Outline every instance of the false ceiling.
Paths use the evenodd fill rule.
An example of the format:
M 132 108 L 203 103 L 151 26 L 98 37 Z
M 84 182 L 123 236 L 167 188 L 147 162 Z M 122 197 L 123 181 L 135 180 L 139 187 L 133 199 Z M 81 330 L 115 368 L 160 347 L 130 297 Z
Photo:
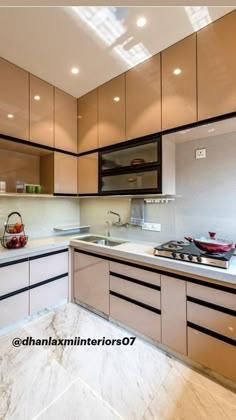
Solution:
M 10 61 L 78 98 L 82 95 L 132 67 L 142 61 L 164 49 L 233 10 L 236 6 L 228 7 L 187 6 L 173 7 L 147 7 L 79 6 L 63 7 L 8 7 L 0 8 L 0 56 Z M 139 27 L 135 24 L 139 17 L 145 17 L 147 22 L 145 26 Z M 79 67 L 79 74 L 71 74 L 71 67 Z

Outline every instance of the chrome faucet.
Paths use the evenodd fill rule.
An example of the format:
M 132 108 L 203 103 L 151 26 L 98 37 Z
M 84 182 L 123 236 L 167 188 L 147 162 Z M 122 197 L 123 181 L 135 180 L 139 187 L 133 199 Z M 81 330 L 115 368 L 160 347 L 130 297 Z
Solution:
M 127 223 L 122 223 L 120 214 L 117 213 L 113 211 L 109 210 L 108 213 L 109 214 L 113 214 L 117 216 L 118 218 L 118 220 L 116 221 L 112 221 L 112 225 L 114 226 L 123 227 L 127 227 L 130 225 Z
M 107 236 L 110 237 L 111 236 L 110 231 L 110 222 L 108 221 L 106 221 L 107 227 Z

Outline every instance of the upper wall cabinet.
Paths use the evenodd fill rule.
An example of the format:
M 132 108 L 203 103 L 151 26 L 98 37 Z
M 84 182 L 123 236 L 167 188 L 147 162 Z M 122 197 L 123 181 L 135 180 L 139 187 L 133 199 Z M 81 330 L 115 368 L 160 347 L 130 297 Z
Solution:
M 70 95 L 64 92 L 59 89 L 55 88 L 55 148 L 72 152 L 77 154 L 77 99 Z
M 126 139 L 131 139 L 161 131 L 161 89 L 160 66 L 160 54 L 157 54 L 144 62 L 136 66 L 127 72 L 126 73 Z
M 53 147 L 54 145 L 54 97 L 53 86 L 42 80 L 30 74 L 30 141 Z
M 43 186 L 45 194 L 70 194 L 77 195 L 77 157 L 69 155 L 64 153 L 57 152 L 53 153 L 53 152 L 48 154 L 41 157 L 40 162 L 40 182 Z
M 197 33 L 197 50 L 198 64 L 197 68 L 198 72 L 198 119 L 200 120 L 231 112 L 236 110 L 236 61 L 235 50 L 236 28 L 236 10 L 204 28 Z
M 97 89 L 96 89 L 78 99 L 78 149 L 79 153 L 80 153 L 98 148 L 98 93 Z
M 0 133 L 27 140 L 29 139 L 29 73 L 1 58 L 0 59 Z
M 196 34 L 193 34 L 165 50 L 162 53 L 162 128 L 163 130 L 191 123 L 197 121 L 197 107 L 196 84 Z
M 99 147 L 102 147 L 121 142 L 125 140 L 125 74 L 123 74 L 98 87 L 98 103 L 99 125 Z

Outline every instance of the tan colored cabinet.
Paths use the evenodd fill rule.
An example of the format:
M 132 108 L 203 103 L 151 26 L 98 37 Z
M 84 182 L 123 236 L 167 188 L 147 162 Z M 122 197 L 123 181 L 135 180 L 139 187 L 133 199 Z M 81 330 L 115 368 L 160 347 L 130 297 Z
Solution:
M 74 274 L 73 278 L 74 292 L 74 298 L 81 302 L 86 304 L 108 315 L 109 313 L 109 262 L 100 258 L 88 255 L 78 252 L 75 249 L 74 254 Z
M 197 61 L 198 83 L 198 119 L 200 120 L 231 112 L 236 111 L 236 61 L 235 50 L 236 28 L 236 10 L 202 29 L 197 34 Z
M 98 148 L 98 90 L 96 89 L 78 99 L 78 152 L 80 153 L 84 152 Z
M 172 349 L 178 352 L 187 355 L 187 346 L 186 331 L 187 327 L 186 312 L 186 282 L 166 275 L 161 275 L 161 301 L 162 335 L 162 343 Z
M 197 121 L 197 98 L 196 87 L 197 83 L 196 76 L 196 34 L 193 34 L 170 47 L 161 53 L 162 59 L 162 128 L 163 130 L 191 123 Z
M 42 80 L 30 74 L 30 141 L 44 145 L 52 147 L 54 146 L 54 97 L 53 86 Z
M 81 194 L 94 194 L 98 193 L 98 153 L 92 153 L 87 155 L 81 156 L 78 159 L 78 193 Z
M 27 140 L 29 139 L 29 73 L 0 57 L 0 90 L 1 94 L 0 101 L 0 132 L 6 135 Z
M 157 54 L 144 62 L 136 66 L 127 72 L 126 73 L 126 138 L 127 140 L 136 138 L 153 133 L 161 131 L 161 83 L 160 54 Z
M 60 194 L 77 194 L 77 157 L 62 153 L 56 152 L 41 157 L 40 162 L 40 172 L 41 184 L 42 184 L 44 193 L 53 194 L 51 193 Z
M 77 153 L 77 99 L 70 95 L 64 92 L 59 89 L 55 88 L 55 148 L 75 153 Z
M 121 142 L 125 140 L 125 74 L 123 74 L 98 87 L 98 105 L 99 127 L 99 147 L 103 147 Z

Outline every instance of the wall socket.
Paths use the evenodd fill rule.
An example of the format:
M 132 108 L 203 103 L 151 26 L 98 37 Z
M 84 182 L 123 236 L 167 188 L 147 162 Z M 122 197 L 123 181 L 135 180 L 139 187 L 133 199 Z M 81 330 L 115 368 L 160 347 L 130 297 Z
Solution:
M 160 232 L 161 230 L 161 224 L 157 223 L 149 223 L 145 222 L 144 224 L 143 222 L 142 229 L 142 230 L 155 231 L 156 231 Z
M 201 159 L 206 158 L 206 149 L 197 149 L 196 152 L 195 158 L 197 159 Z

